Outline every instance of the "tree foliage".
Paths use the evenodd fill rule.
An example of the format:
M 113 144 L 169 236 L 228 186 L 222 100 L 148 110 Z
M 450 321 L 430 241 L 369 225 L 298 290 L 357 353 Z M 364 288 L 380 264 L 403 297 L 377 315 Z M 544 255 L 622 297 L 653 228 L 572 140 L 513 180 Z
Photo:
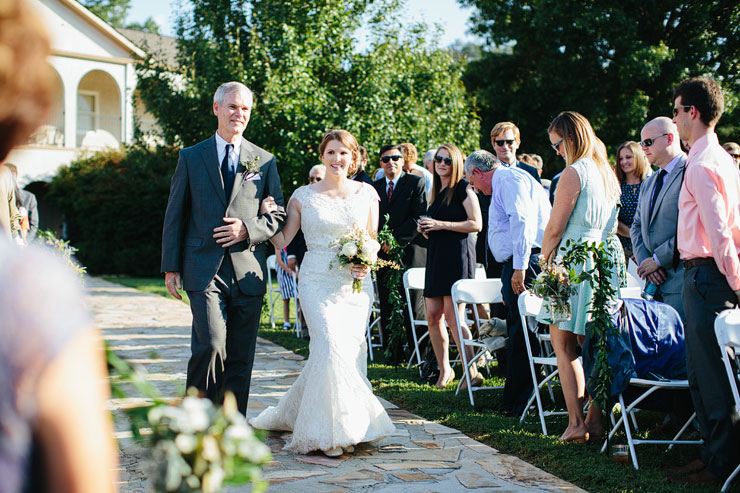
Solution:
M 179 56 L 179 73 L 173 74 L 170 67 L 161 67 L 153 57 L 145 61 L 137 70 L 143 102 L 159 121 L 166 141 L 187 146 L 211 136 L 217 126 L 212 111 L 212 95 L 219 84 L 231 80 L 242 81 L 254 91 L 256 100 L 245 137 L 277 155 L 282 180 L 287 192 L 304 183 L 310 167 L 318 162 L 317 146 L 327 129 L 344 128 L 352 132 L 371 154 L 385 143 L 414 142 L 422 151 L 449 140 L 470 151 L 475 147 L 479 130 L 478 122 L 470 107 L 461 78 L 463 68 L 448 50 L 443 50 L 426 40 L 424 26 L 403 27 L 398 17 L 399 2 L 391 0 L 308 0 L 300 2 L 277 2 L 266 0 L 193 0 L 191 14 L 178 20 Z M 368 50 L 360 52 L 354 34 L 362 18 L 367 22 L 373 35 Z
M 131 0 L 81 0 L 81 3 L 105 22 L 115 27 L 120 27 L 134 29 L 159 34 L 159 26 L 152 17 L 148 17 L 144 23 L 127 23 L 126 21 L 130 8 Z
M 481 59 L 470 63 L 465 76 L 466 87 L 478 98 L 484 131 L 490 129 L 496 121 L 515 120 L 522 132 L 522 152 L 536 151 L 552 161 L 556 159 L 548 147 L 546 128 L 553 117 L 562 110 L 576 110 L 588 117 L 600 137 L 613 150 L 624 140 L 638 140 L 641 126 L 653 117 L 670 115 L 672 90 L 675 84 L 686 77 L 705 74 L 717 77 L 726 93 L 727 112 L 717 129 L 722 138 L 738 137 L 740 116 L 735 97 L 740 91 L 740 3 L 723 0 L 694 1 L 684 0 L 665 0 L 660 2 L 592 0 L 587 2 L 572 0 L 459 0 L 462 4 L 479 8 L 473 19 L 475 32 L 485 37 L 489 46 Z M 480 141 L 489 143 L 485 132 Z M 492 47 L 512 48 L 503 51 Z

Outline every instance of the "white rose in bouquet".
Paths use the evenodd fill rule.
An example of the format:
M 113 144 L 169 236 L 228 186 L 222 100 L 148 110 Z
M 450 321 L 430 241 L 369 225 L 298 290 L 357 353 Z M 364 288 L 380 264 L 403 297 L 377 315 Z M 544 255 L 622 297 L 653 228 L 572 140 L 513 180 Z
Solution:
M 378 253 L 381 248 L 379 242 L 373 239 L 369 239 L 369 240 L 365 242 L 365 249 L 372 262 L 378 261 L 377 260 Z
M 352 242 L 346 242 L 342 247 L 340 254 L 349 257 L 353 257 L 357 254 L 358 250 L 358 248 L 356 244 Z

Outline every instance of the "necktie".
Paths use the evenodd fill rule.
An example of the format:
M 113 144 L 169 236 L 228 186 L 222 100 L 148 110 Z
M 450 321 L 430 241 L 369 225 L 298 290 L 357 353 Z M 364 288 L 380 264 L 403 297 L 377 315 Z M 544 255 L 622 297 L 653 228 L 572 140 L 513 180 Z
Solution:
M 394 185 L 393 181 L 389 181 L 387 192 L 387 199 L 389 202 L 393 193 L 393 189 Z
M 233 148 L 233 144 L 227 144 L 225 148 L 225 154 L 221 164 L 221 171 L 224 184 L 225 194 L 227 203 L 230 199 L 234 181 L 235 177 L 235 174 L 229 162 L 230 160 L 230 155 Z
M 656 200 L 663 186 L 665 176 L 666 172 L 665 170 L 661 169 L 658 174 L 653 194 L 651 199 L 649 213 L 649 217 L 648 219 L 652 217 L 653 212 Z

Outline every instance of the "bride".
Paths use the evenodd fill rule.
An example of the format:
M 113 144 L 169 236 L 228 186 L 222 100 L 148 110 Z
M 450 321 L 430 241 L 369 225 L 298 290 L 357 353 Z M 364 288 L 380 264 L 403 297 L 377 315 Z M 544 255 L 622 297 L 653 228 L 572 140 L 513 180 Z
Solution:
M 353 225 L 365 226 L 370 234 L 377 231 L 379 197 L 372 186 L 346 178 L 354 173 L 359 155 L 359 146 L 355 138 L 346 130 L 332 130 L 325 135 L 319 147 L 319 154 L 326 168 L 326 176 L 322 181 L 296 189 L 288 205 L 288 215 L 285 227 L 270 241 L 280 250 L 292 240 L 299 228 L 303 230 L 308 250 L 302 263 L 299 281 L 299 296 L 310 333 L 309 358 L 299 377 L 277 404 L 266 409 L 249 423 L 257 429 L 293 431 L 292 437 L 284 449 L 301 455 L 318 449 L 331 457 L 353 452 L 355 444 L 375 440 L 392 434 L 394 426 L 378 399 L 374 396 L 366 376 L 366 328 L 373 297 L 372 282 L 364 281 L 361 293 L 354 293 L 352 287 L 353 278 L 365 279 L 370 269 L 364 265 L 340 266 L 336 250 L 330 246 L 331 242 L 349 232 Z M 261 213 L 268 212 L 277 206 L 269 196 L 263 201 Z

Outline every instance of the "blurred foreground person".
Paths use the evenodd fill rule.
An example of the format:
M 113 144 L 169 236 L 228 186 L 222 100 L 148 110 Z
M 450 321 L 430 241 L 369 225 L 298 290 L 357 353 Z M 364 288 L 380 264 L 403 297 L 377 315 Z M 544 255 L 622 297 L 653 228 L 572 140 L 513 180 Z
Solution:
M 46 253 L 33 248 L 20 250 L 4 236 L 0 234 L 0 424 L 0 492 L 38 491 L 85 492 L 93 493 L 114 491 L 115 450 L 111 422 L 104 406 L 107 395 L 104 364 L 99 341 L 91 330 L 78 283 L 67 269 Z M 48 38 L 40 22 L 23 1 L 16 0 L 0 0 L 0 130 L 0 162 L 14 146 L 25 141 L 48 114 L 51 102 L 50 68 L 46 62 L 50 49 Z

